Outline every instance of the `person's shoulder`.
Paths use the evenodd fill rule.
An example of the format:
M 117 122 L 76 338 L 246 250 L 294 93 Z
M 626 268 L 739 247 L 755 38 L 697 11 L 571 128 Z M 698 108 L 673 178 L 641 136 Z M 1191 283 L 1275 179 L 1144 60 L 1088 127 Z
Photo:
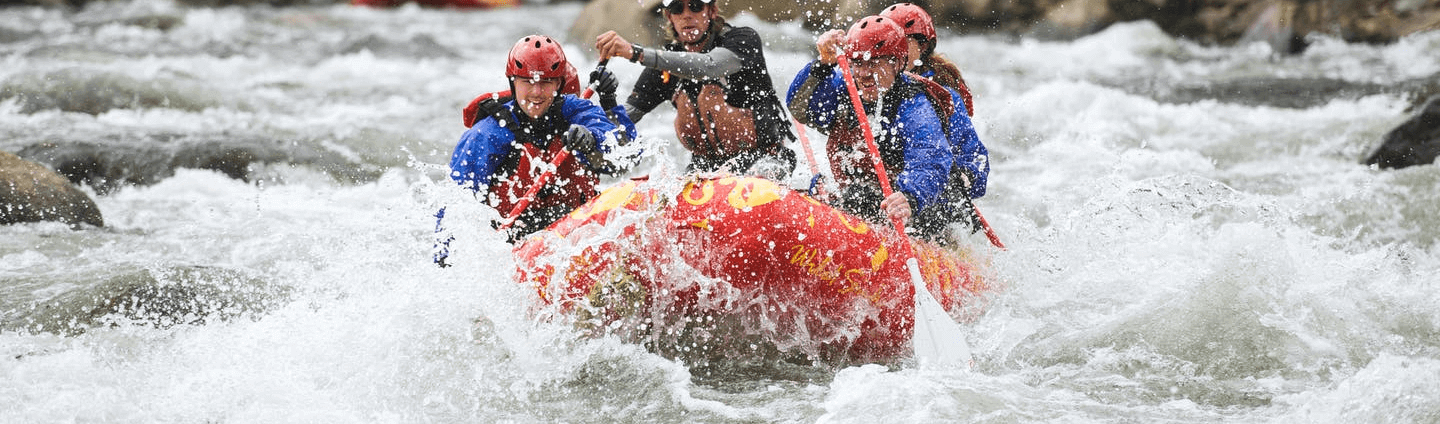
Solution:
M 583 99 L 576 95 L 566 93 L 568 94 L 562 94 L 558 97 L 562 102 L 563 105 L 570 105 L 577 104 L 577 102 L 584 102 L 589 103 L 590 101 L 586 99 Z
M 910 105 L 910 107 L 926 106 L 928 107 L 933 105 L 931 96 L 927 90 L 927 83 L 919 78 L 912 78 L 903 75 L 897 79 L 896 86 L 891 88 L 898 91 L 902 96 L 900 100 L 903 104 Z
M 596 111 L 603 113 L 602 108 L 598 105 L 590 100 L 571 94 L 565 94 L 560 97 L 563 112 L 568 115 L 579 112 Z
M 929 61 L 931 68 L 942 69 L 950 73 L 958 75 L 960 72 L 957 65 L 951 61 L 942 54 L 937 53 L 932 55 Z M 931 72 L 932 75 L 936 73 L 933 69 Z
M 906 89 L 900 92 L 906 93 L 906 98 L 926 98 L 925 93 L 928 80 L 923 77 L 910 73 L 902 73 L 896 78 L 895 87 L 891 89 L 901 88 Z
M 722 34 L 718 39 L 717 47 L 727 48 L 743 57 L 751 57 L 760 56 L 764 44 L 758 32 L 751 28 L 747 27 L 740 27 L 726 26 Z
M 760 33 L 751 27 L 731 26 L 727 23 L 721 33 L 723 38 L 728 40 L 745 41 L 760 41 Z
M 760 34 L 756 30 L 750 27 L 742 26 L 736 26 L 726 23 L 724 29 L 725 34 L 730 36 L 739 35 L 752 35 L 757 36 Z
M 466 130 L 462 137 L 461 142 L 478 143 L 488 143 L 514 136 L 509 131 L 500 124 L 498 118 L 494 116 L 485 116 L 477 121 L 473 126 Z
M 566 121 L 572 124 L 579 124 L 592 127 L 598 124 L 602 127 L 611 124 L 603 108 L 597 104 L 589 100 L 572 95 L 566 95 L 562 98 L 561 113 Z

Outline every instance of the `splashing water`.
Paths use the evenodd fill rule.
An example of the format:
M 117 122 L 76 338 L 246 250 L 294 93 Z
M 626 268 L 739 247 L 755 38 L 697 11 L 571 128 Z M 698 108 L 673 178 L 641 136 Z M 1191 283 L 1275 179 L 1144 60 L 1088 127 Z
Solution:
M 700 365 L 660 355 L 615 336 L 589 338 L 574 327 L 534 319 L 534 289 L 514 283 L 510 248 L 488 223 L 499 216 L 447 181 L 445 163 L 462 130 L 458 111 L 476 94 L 505 88 L 502 60 L 512 41 L 534 32 L 561 36 L 581 10 L 577 3 L 537 4 L 485 11 L 260 6 L 193 9 L 152 0 L 92 4 L 75 13 L 24 7 L 0 9 L 0 150 L 131 162 L 87 186 L 110 226 L 72 231 L 62 224 L 23 224 L 0 229 L 0 422 L 1133 422 L 1428 423 L 1440 418 L 1440 341 L 1437 166 L 1378 171 L 1357 164 L 1360 156 L 1407 114 L 1403 93 L 1315 96 L 1296 106 L 1263 89 L 1231 93 L 1190 90 L 1239 82 L 1318 79 L 1384 86 L 1440 73 L 1440 33 L 1417 34 L 1389 45 L 1350 44 L 1319 35 L 1301 56 L 1274 56 L 1264 44 L 1219 48 L 1169 38 L 1149 23 L 1126 23 L 1068 43 L 943 33 L 938 51 L 958 63 L 975 94 L 977 129 L 992 153 L 991 186 L 980 204 L 1010 249 L 992 254 L 990 274 L 1003 286 L 965 328 L 977 362 L 974 372 L 871 365 L 828 368 L 777 361 Z M 814 35 L 795 23 L 769 24 L 744 14 L 731 21 L 759 29 L 776 83 L 782 87 L 811 59 Z M 465 219 L 452 229 L 456 266 L 442 269 L 430 264 L 435 209 Z M 658 149 L 630 175 L 668 174 L 687 159 L 682 149 Z M 662 106 L 640 123 L 642 135 L 671 139 L 673 111 Z M 565 44 L 578 69 L 594 65 L 584 39 Z M 197 160 L 228 150 L 253 158 L 239 167 Z M 619 62 L 609 67 L 623 81 L 634 81 L 640 67 Z

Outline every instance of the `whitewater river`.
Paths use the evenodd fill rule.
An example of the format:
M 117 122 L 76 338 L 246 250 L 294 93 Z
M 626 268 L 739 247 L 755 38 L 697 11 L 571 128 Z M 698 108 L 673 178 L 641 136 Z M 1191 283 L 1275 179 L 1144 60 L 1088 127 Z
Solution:
M 1127 423 L 1434 423 L 1440 417 L 1440 166 L 1381 171 L 1357 163 L 1384 133 L 1407 117 L 1408 97 L 1382 88 L 1440 73 L 1440 33 L 1423 34 L 1378 47 L 1320 37 L 1300 56 L 1277 58 L 1262 44 L 1217 49 L 1169 37 L 1148 23 L 1124 24 L 1070 43 L 948 34 L 938 50 L 959 62 L 976 96 L 976 123 L 994 163 L 988 194 L 978 205 L 1010 249 L 991 252 L 989 273 L 1000 288 L 964 329 L 977 357 L 974 372 L 897 365 L 836 367 L 744 362 L 701 369 L 613 339 L 585 339 L 568 327 L 533 323 L 527 312 L 534 293 L 510 280 L 512 261 L 503 237 L 476 220 L 457 225 L 456 266 L 441 270 L 430 263 L 434 209 L 447 203 L 458 213 L 494 218 L 444 179 L 444 165 L 462 129 L 459 110 L 474 94 L 503 88 L 503 56 L 514 41 L 532 32 L 563 36 L 583 5 L 566 3 L 481 12 L 337 7 L 192 9 L 140 0 L 92 6 L 77 13 L 24 7 L 0 9 L 0 149 L 35 159 L 86 151 L 110 170 L 87 184 L 108 226 L 75 230 L 54 222 L 0 227 L 0 423 L 839 422 Z M 769 24 L 741 16 L 765 36 L 771 71 L 782 86 L 810 59 L 813 35 L 797 23 Z M 673 109 L 663 105 L 639 127 L 659 143 L 672 138 Z M 636 173 L 667 172 L 685 159 L 674 147 L 657 147 Z M 228 148 L 255 162 L 236 168 L 193 159 Z M 585 40 L 569 40 L 566 48 L 581 70 L 595 65 Z M 613 61 L 625 96 L 640 67 Z

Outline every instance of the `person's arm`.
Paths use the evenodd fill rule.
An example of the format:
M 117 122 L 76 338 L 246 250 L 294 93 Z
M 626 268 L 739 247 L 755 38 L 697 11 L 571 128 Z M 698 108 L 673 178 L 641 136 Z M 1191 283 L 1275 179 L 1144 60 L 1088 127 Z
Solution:
M 450 177 L 460 185 L 476 193 L 482 192 L 491 182 L 491 178 L 508 150 L 513 134 L 498 125 L 493 117 L 483 119 L 470 129 L 465 131 L 454 150 L 450 164 L 451 171 Z
M 624 146 L 637 137 L 637 131 L 634 124 L 625 108 L 617 104 L 615 91 L 618 87 L 618 81 L 612 72 L 602 69 L 591 72 L 591 83 L 595 88 L 595 92 L 599 98 L 599 104 L 611 122 L 620 127 L 620 131 L 615 134 L 618 145 Z
M 606 113 L 613 123 L 617 124 L 616 138 L 617 142 L 606 155 L 614 166 L 617 172 L 632 168 L 638 164 L 645 152 L 643 143 L 638 142 L 638 132 L 635 123 L 630 119 L 625 106 L 617 106 Z
M 662 103 L 669 100 L 673 93 L 677 84 L 675 79 L 666 82 L 662 71 L 652 68 L 646 68 L 641 73 L 624 105 L 628 117 L 634 122 L 640 122 L 646 114 Z
M 741 70 L 744 64 L 742 58 L 732 50 L 722 47 L 718 47 L 703 53 L 671 51 L 656 49 L 645 49 L 641 59 L 638 63 L 652 69 L 670 72 L 674 75 L 689 79 L 720 79 Z
M 816 47 L 818 58 L 807 66 L 801 69 L 787 91 L 786 102 L 791 115 L 798 121 L 826 133 L 837 117 L 837 112 L 841 110 L 849 110 L 850 104 L 842 76 L 836 67 L 844 34 L 844 30 L 831 30 L 820 35 L 817 39 Z
M 990 167 L 988 159 L 988 150 L 980 140 L 970 117 L 962 111 L 958 111 L 950 117 L 949 123 L 951 144 L 956 166 L 962 171 L 969 180 L 967 195 L 972 198 L 983 197 L 986 192 Z
M 614 174 L 620 170 L 616 163 L 607 158 L 605 154 L 618 150 L 623 136 L 628 139 L 627 130 L 611 121 L 604 110 L 590 101 L 567 95 L 562 97 L 562 113 L 571 124 L 584 127 L 591 135 L 590 142 L 583 146 L 576 146 L 577 159 L 585 166 L 595 172 L 605 174 Z
M 718 40 L 718 44 L 708 52 L 699 53 L 678 51 L 670 51 L 663 49 L 644 49 L 639 61 L 640 64 L 691 79 L 720 79 L 739 72 L 748 67 L 757 67 L 764 66 L 762 41 L 758 32 L 748 27 L 735 27 L 727 25 L 721 31 L 710 35 Z
M 632 126 L 643 118 L 648 112 L 643 110 L 627 101 L 627 104 L 621 105 L 619 109 L 630 119 Z
M 786 95 L 788 109 L 795 120 L 827 133 L 832 125 L 844 114 L 850 114 L 852 107 L 841 76 L 835 66 L 816 61 L 801 69 L 789 88 Z
M 912 210 L 921 210 L 933 204 L 941 193 L 948 180 L 953 161 L 950 144 L 927 97 L 921 93 L 901 103 L 896 125 L 892 126 L 900 139 L 905 143 L 904 155 L 905 167 L 896 177 L 896 185 L 910 198 Z

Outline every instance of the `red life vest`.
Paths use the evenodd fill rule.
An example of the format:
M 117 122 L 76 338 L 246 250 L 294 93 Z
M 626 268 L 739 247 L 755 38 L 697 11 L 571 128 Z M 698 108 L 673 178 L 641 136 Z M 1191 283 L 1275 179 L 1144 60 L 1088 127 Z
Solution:
M 534 231 L 543 228 L 593 197 L 599 182 L 598 175 L 588 169 L 572 154 L 563 161 L 554 165 L 555 158 L 565 149 L 561 136 L 569 124 L 562 115 L 559 100 L 539 120 L 533 120 L 516 115 L 506 106 L 493 111 L 496 121 L 513 134 L 512 148 L 497 168 L 489 186 L 489 203 L 503 214 L 509 214 L 514 207 L 548 170 L 552 174 L 518 218 Z M 528 124 L 521 124 L 522 118 Z
M 550 167 L 553 160 L 565 147 L 556 137 L 544 150 L 530 143 L 515 143 L 516 149 L 512 151 L 500 168 L 505 174 L 496 174 L 489 186 L 490 204 L 502 213 L 509 213 L 525 194 Z M 580 206 L 594 196 L 599 180 L 597 176 L 580 164 L 579 160 L 571 155 L 556 168 L 525 210 L 533 212 L 563 206 L 568 210 Z M 548 226 L 551 222 L 526 222 L 530 225 Z
M 967 116 L 974 116 L 973 98 L 970 90 L 966 84 L 962 80 L 957 90 L 961 96 L 966 107 Z
M 469 128 L 482 119 L 493 114 L 493 111 L 487 110 L 482 110 L 481 105 L 488 100 L 495 100 L 496 104 L 503 103 L 514 96 L 509 89 L 497 92 L 485 93 L 478 96 L 469 103 L 462 111 L 462 117 L 465 128 Z

